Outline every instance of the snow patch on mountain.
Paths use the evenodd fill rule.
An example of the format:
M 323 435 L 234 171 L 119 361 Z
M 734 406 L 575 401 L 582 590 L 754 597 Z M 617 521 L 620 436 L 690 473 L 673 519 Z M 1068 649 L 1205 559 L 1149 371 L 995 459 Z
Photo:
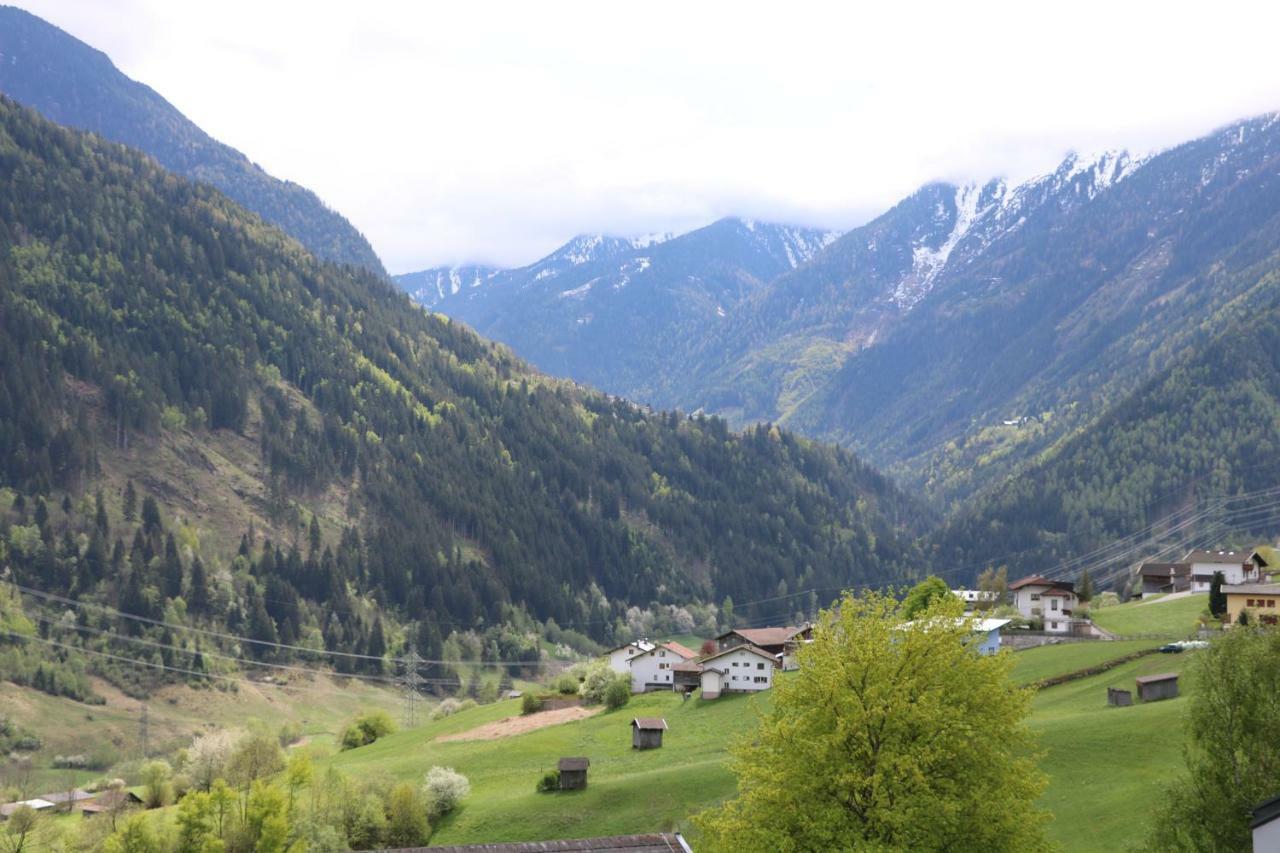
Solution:
M 977 220 L 993 208 L 994 204 L 989 204 L 980 211 L 979 204 L 983 195 L 983 188 L 974 183 L 956 189 L 954 200 L 954 222 L 948 235 L 941 244 L 934 249 L 922 241 L 913 246 L 912 253 L 913 260 L 911 273 L 900 280 L 891 297 L 891 301 L 900 309 L 909 310 L 927 295 L 955 248 L 968 233 Z M 944 221 L 951 215 L 944 204 L 939 203 L 936 215 L 939 220 Z

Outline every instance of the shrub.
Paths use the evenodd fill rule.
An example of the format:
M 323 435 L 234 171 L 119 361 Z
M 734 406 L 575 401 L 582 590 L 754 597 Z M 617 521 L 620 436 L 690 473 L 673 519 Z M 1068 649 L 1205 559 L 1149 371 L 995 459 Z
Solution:
M 559 786 L 560 774 L 558 770 L 551 770 L 544 774 L 538 782 L 536 786 L 536 791 L 541 793 L 552 792 L 559 790 Z
M 430 713 L 430 720 L 436 720 L 443 719 L 457 712 L 461 709 L 461 702 L 453 697 L 448 697 L 441 701 Z
M 287 747 L 300 741 L 303 736 L 301 724 L 295 721 L 290 721 L 284 723 L 280 728 L 278 734 L 279 743 L 283 747 Z
M 522 698 L 521 708 L 522 714 L 527 715 L 539 712 L 543 709 L 542 699 L 533 693 L 525 693 Z
M 401 783 L 392 789 L 388 799 L 387 812 L 388 817 L 384 840 L 388 845 L 395 847 L 415 847 L 426 843 L 430 835 L 430 829 L 426 813 L 426 806 L 420 794 L 409 783 Z
M 573 695 L 579 691 L 580 684 L 577 678 L 571 673 L 566 672 L 555 679 L 551 684 L 552 690 L 563 695 Z
M 579 691 L 587 704 L 599 704 L 605 700 L 605 694 L 610 685 L 616 680 L 616 675 L 606 662 L 600 661 L 589 668 L 585 673 Z
M 144 789 L 143 798 L 146 808 L 159 808 L 169 804 L 173 801 L 174 793 L 172 782 L 172 768 L 168 763 L 162 760 L 154 760 L 143 766 L 141 773 Z
M 612 711 L 625 706 L 629 702 L 631 695 L 631 687 L 629 679 L 624 676 L 613 680 L 606 689 L 604 697 L 604 702 L 607 709 Z
M 470 792 L 470 784 L 466 777 L 450 768 L 433 766 L 426 775 L 423 790 L 429 816 L 433 820 L 453 810 Z
M 377 739 L 394 731 L 395 726 L 388 713 L 379 709 L 363 711 L 345 728 L 340 737 L 340 745 L 343 750 L 355 748 L 374 743 Z

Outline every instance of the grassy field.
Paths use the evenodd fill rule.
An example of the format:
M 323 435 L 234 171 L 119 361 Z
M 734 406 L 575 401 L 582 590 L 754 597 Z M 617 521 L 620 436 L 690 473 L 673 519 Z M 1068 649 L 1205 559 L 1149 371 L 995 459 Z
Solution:
M 1106 703 L 1107 686 L 1135 690 L 1135 676 L 1168 671 L 1181 672 L 1194 652 L 1176 655 L 1151 655 L 1118 667 L 1103 674 L 1041 691 L 1034 703 L 1032 725 L 1040 734 L 1046 755 L 1041 765 L 1052 780 L 1042 802 L 1056 817 L 1049 834 L 1068 851 L 1118 851 L 1144 837 L 1146 819 L 1164 787 L 1182 768 L 1182 724 L 1190 685 L 1182 682 L 1183 697 L 1125 708 L 1110 707 Z
M 471 780 L 472 792 L 460 809 L 442 823 L 431 840 L 435 844 L 564 838 L 673 829 L 689 832 L 691 815 L 732 794 L 735 781 L 726 766 L 726 746 L 732 737 L 751 731 L 758 713 L 769 708 L 770 695 L 728 697 L 712 702 L 684 701 L 669 692 L 636 696 L 625 709 L 501 739 L 440 742 L 438 738 L 520 714 L 517 700 L 483 706 L 387 736 L 373 745 L 343 753 L 327 753 L 334 732 L 360 707 L 377 706 L 397 711 L 396 696 L 359 685 L 321 682 L 294 694 L 250 688 L 235 694 L 174 689 L 151 702 L 153 739 L 174 746 L 206 726 L 242 726 L 255 717 L 276 729 L 284 719 L 297 720 L 323 749 L 317 762 L 358 778 L 380 777 L 418 782 L 432 765 L 452 766 Z M 1106 706 L 1106 686 L 1133 688 L 1135 675 L 1182 669 L 1195 653 L 1147 656 L 1093 677 L 1039 691 L 1030 723 L 1041 735 L 1043 766 L 1051 781 L 1042 803 L 1056 815 L 1050 835 L 1068 851 L 1119 850 L 1142 836 L 1152 800 L 1181 767 L 1181 728 L 1186 698 L 1125 708 Z M 49 739 L 45 753 L 70 750 L 94 737 L 111 737 L 125 751 L 136 748 L 136 702 L 111 694 L 107 708 L 91 708 L 7 685 L 0 693 L 0 709 Z M 1151 645 L 1150 641 L 1062 644 L 1016 653 L 1015 679 L 1023 683 L 1105 662 Z M 535 783 L 565 755 L 591 758 L 590 784 L 584 792 L 536 794 Z M 629 723 L 633 716 L 665 716 L 670 726 L 663 749 L 641 752 L 631 750 Z M 65 776 L 48 772 L 48 786 L 64 785 Z
M 447 843 L 558 838 L 688 828 L 687 815 L 732 793 L 735 781 L 725 766 L 725 744 L 731 735 L 751 728 L 758 708 L 767 708 L 768 697 L 731 696 L 713 702 L 685 701 L 668 692 L 637 696 L 621 710 L 500 740 L 437 742 L 436 738 L 519 713 L 518 702 L 506 702 L 480 708 L 390 736 L 368 747 L 342 753 L 323 762 L 352 775 L 383 774 L 392 778 L 418 781 L 432 764 L 453 767 L 470 779 L 473 791 L 463 807 L 437 830 L 432 843 Z M 534 785 L 563 756 L 588 756 L 591 760 L 588 789 L 577 792 L 537 794 Z M 629 721 L 635 716 L 665 716 L 670 727 L 662 750 L 632 751 Z
M 1120 658 L 1135 652 L 1155 647 L 1159 641 L 1137 640 L 1133 641 L 1094 641 L 1067 643 L 1039 647 L 1020 651 L 1015 654 L 1014 680 L 1021 685 L 1087 668 Z
M 1197 629 L 1199 616 L 1208 608 L 1208 596 L 1206 592 L 1175 599 L 1163 598 L 1152 601 L 1139 601 L 1093 610 L 1091 614 L 1094 623 L 1105 630 L 1121 636 L 1138 635 L 1157 635 L 1174 639 L 1187 638 Z

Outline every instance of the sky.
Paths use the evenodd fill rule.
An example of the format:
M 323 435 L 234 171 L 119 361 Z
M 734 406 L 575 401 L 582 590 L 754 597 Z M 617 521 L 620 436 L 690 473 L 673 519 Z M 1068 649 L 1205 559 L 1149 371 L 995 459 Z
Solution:
M 275 176 L 303 183 L 362 230 L 393 274 L 461 261 L 523 266 L 579 233 L 637 234 L 684 231 L 730 215 L 843 230 L 865 222 L 930 180 L 980 181 L 999 176 L 1016 181 L 1049 171 L 1070 151 L 1151 151 L 1192 138 L 1238 118 L 1280 109 L 1280 64 L 1273 53 L 1280 3 L 1014 3 L 601 2 L 327 2 L 323 0 L 11 0 L 107 53 L 124 73 L 151 86 L 211 135 L 240 150 Z

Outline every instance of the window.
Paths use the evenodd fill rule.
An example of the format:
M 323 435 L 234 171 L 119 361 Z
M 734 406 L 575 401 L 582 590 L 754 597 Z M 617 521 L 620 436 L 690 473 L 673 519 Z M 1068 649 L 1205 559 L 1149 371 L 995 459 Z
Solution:
M 769 678 L 765 677 L 758 676 L 754 678 L 754 683 L 767 683 Z
M 764 663 L 758 663 L 757 665 L 757 669 L 762 671 L 765 667 Z
M 1056 621 L 1052 621 L 1051 623 L 1050 621 L 1050 628 L 1053 630 L 1057 630 L 1059 625 L 1060 624 Z
M 1036 593 L 1032 593 L 1030 596 L 1030 601 L 1039 601 L 1041 598 L 1040 594 Z
M 733 661 L 732 664 L 733 667 L 737 667 L 739 666 L 739 662 L 737 661 Z
M 661 657 L 665 657 L 665 651 L 659 651 L 659 656 Z
M 1270 608 L 1274 608 L 1275 606 L 1275 599 L 1268 599 L 1267 602 L 1267 607 Z
M 1042 608 L 1038 607 L 1034 607 L 1030 610 L 1033 616 L 1038 616 L 1042 614 Z
M 1255 600 L 1251 598 L 1247 600 L 1246 606 L 1249 607 L 1254 607 L 1255 605 Z
M 1264 624 L 1271 625 L 1277 625 L 1277 616 L 1271 614 L 1267 614 L 1260 617 Z
M 1058 611 L 1060 603 L 1059 599 L 1055 597 L 1051 601 L 1051 611 Z

